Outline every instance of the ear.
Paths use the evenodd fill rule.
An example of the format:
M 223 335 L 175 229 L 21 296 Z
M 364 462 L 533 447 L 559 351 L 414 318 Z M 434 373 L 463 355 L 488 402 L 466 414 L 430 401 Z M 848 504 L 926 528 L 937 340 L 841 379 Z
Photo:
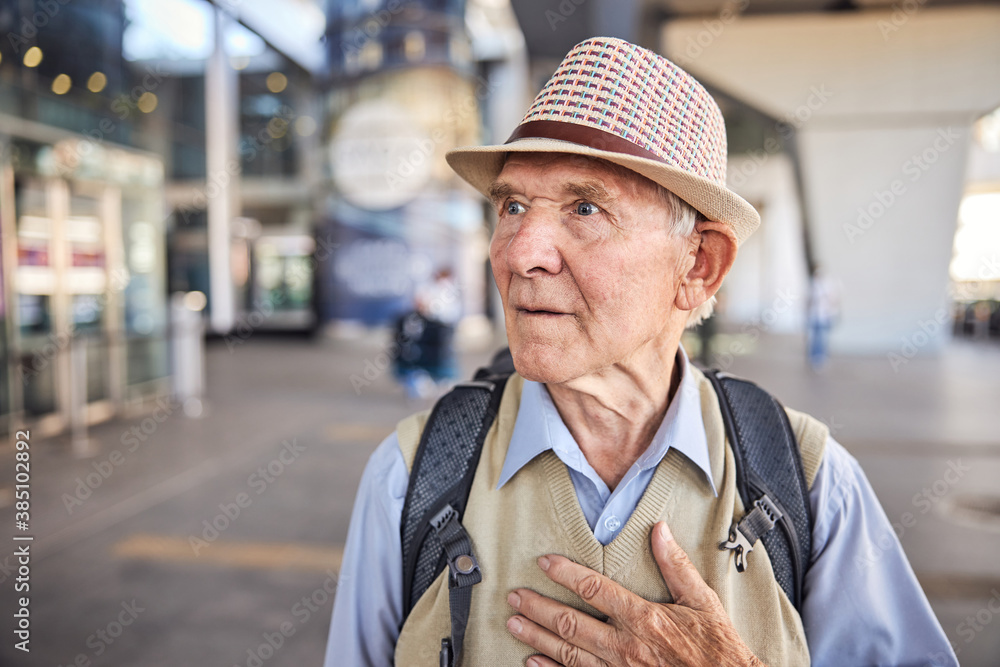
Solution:
M 737 255 L 737 243 L 735 235 L 731 228 L 724 223 L 712 221 L 700 221 L 695 224 L 695 230 L 691 237 L 692 241 L 689 252 L 694 255 L 694 263 L 682 280 L 677 293 L 675 304 L 678 309 L 686 311 L 694 310 L 715 295 L 732 266 Z

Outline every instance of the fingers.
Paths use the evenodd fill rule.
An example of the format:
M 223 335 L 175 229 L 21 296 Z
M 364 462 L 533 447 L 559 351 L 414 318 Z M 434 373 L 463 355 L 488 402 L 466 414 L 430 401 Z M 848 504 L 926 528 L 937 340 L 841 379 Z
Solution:
M 564 667 L 561 664 L 544 655 L 537 655 L 529 658 L 526 662 L 526 667 Z
M 534 621 L 526 615 L 515 615 L 508 620 L 507 625 L 509 631 L 519 640 L 544 654 L 556 662 L 547 661 L 537 656 L 532 659 L 541 667 L 546 667 L 557 664 L 567 667 L 606 667 L 607 663 L 579 645 L 581 619 L 572 619 L 568 616 L 559 616 L 555 626 L 563 632 L 568 629 L 573 642 L 568 641 L 555 632 Z M 579 614 L 600 625 L 605 625 L 587 615 L 550 600 L 551 604 L 561 606 L 573 614 Z M 519 606 L 527 613 L 526 605 L 522 602 Z M 514 593 L 523 595 L 526 591 L 520 589 Z
M 653 527 L 651 539 L 652 552 L 675 603 L 698 610 L 707 611 L 716 611 L 720 605 L 718 598 L 714 591 L 709 587 L 683 550 L 674 539 L 666 523 L 662 521 Z
M 529 621 L 540 626 L 556 637 L 593 654 L 603 655 L 614 631 L 611 626 L 585 613 L 527 589 L 517 589 L 508 596 L 508 603 Z M 546 653 L 544 648 L 523 640 Z M 569 651 L 568 647 L 560 646 L 561 651 Z
M 619 621 L 628 621 L 641 612 L 646 601 L 605 576 L 559 555 L 548 555 L 538 559 L 539 565 L 550 579 L 575 593 L 587 603 L 610 618 Z

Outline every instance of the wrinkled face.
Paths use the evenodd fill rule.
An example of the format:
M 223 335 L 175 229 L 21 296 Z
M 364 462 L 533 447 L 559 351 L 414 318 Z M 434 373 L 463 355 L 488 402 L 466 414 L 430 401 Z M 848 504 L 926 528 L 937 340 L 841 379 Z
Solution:
M 562 383 L 638 358 L 644 352 L 681 333 L 687 313 L 674 307 L 679 283 L 695 259 L 688 240 L 671 236 L 668 215 L 652 183 L 636 175 L 621 175 L 601 162 L 563 154 L 512 154 L 491 188 L 499 219 L 490 247 L 491 266 L 503 301 L 506 328 L 516 367 L 527 380 Z

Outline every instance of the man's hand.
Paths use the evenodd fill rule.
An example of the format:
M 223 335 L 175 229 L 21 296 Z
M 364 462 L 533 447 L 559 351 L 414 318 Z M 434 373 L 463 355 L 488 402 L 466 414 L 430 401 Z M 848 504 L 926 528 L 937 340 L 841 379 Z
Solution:
M 612 665 L 691 665 L 758 666 L 762 665 L 739 637 L 715 592 L 707 585 L 673 537 L 665 523 L 660 522 L 652 530 L 652 551 L 668 588 L 676 601 L 672 604 L 658 604 L 647 601 L 600 574 L 559 555 L 542 556 L 538 562 L 549 578 L 577 594 L 591 606 L 608 616 L 606 624 L 589 615 L 526 589 L 517 589 L 508 596 L 508 602 L 520 613 L 508 620 L 507 627 L 516 638 L 541 652 L 527 661 L 528 667 L 592 667 Z

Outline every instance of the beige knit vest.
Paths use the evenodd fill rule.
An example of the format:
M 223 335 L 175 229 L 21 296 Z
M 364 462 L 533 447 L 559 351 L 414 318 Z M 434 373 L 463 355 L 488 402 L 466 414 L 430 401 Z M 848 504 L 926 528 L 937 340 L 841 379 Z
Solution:
M 672 447 L 664 457 L 631 517 L 613 541 L 604 547 L 597 541 L 584 516 L 566 466 L 549 450 L 532 460 L 497 491 L 497 485 L 517 415 L 523 380 L 515 374 L 507 383 L 497 419 L 487 436 L 463 521 L 471 537 L 484 580 L 473 588 L 471 612 L 464 647 L 463 667 L 490 665 L 521 665 L 535 652 L 508 633 L 505 623 L 514 613 L 505 600 L 509 591 L 523 586 L 601 618 L 606 618 L 569 591 L 549 580 L 535 563 L 539 555 L 560 553 L 605 575 L 649 601 L 672 601 L 650 550 L 650 535 L 653 524 L 665 519 L 678 542 L 721 601 L 744 642 L 769 666 L 810 664 L 801 618 L 774 578 L 768 556 L 760 542 L 749 555 L 746 572 L 737 573 L 732 552 L 719 550 L 719 543 L 727 539 L 734 517 L 743 517 L 744 508 L 735 487 L 735 466 L 725 435 L 717 398 L 709 381 L 694 366 L 688 366 L 698 384 L 717 498 L 700 469 Z M 446 572 L 442 572 L 420 599 L 402 627 L 396 646 L 395 663 L 401 667 L 437 667 L 441 639 L 450 635 L 449 601 Z M 827 438 L 827 428 L 811 417 L 788 409 L 788 415 L 799 442 L 808 484 L 812 485 Z M 399 423 L 398 436 L 407 466 L 411 467 L 427 413 L 420 413 Z

